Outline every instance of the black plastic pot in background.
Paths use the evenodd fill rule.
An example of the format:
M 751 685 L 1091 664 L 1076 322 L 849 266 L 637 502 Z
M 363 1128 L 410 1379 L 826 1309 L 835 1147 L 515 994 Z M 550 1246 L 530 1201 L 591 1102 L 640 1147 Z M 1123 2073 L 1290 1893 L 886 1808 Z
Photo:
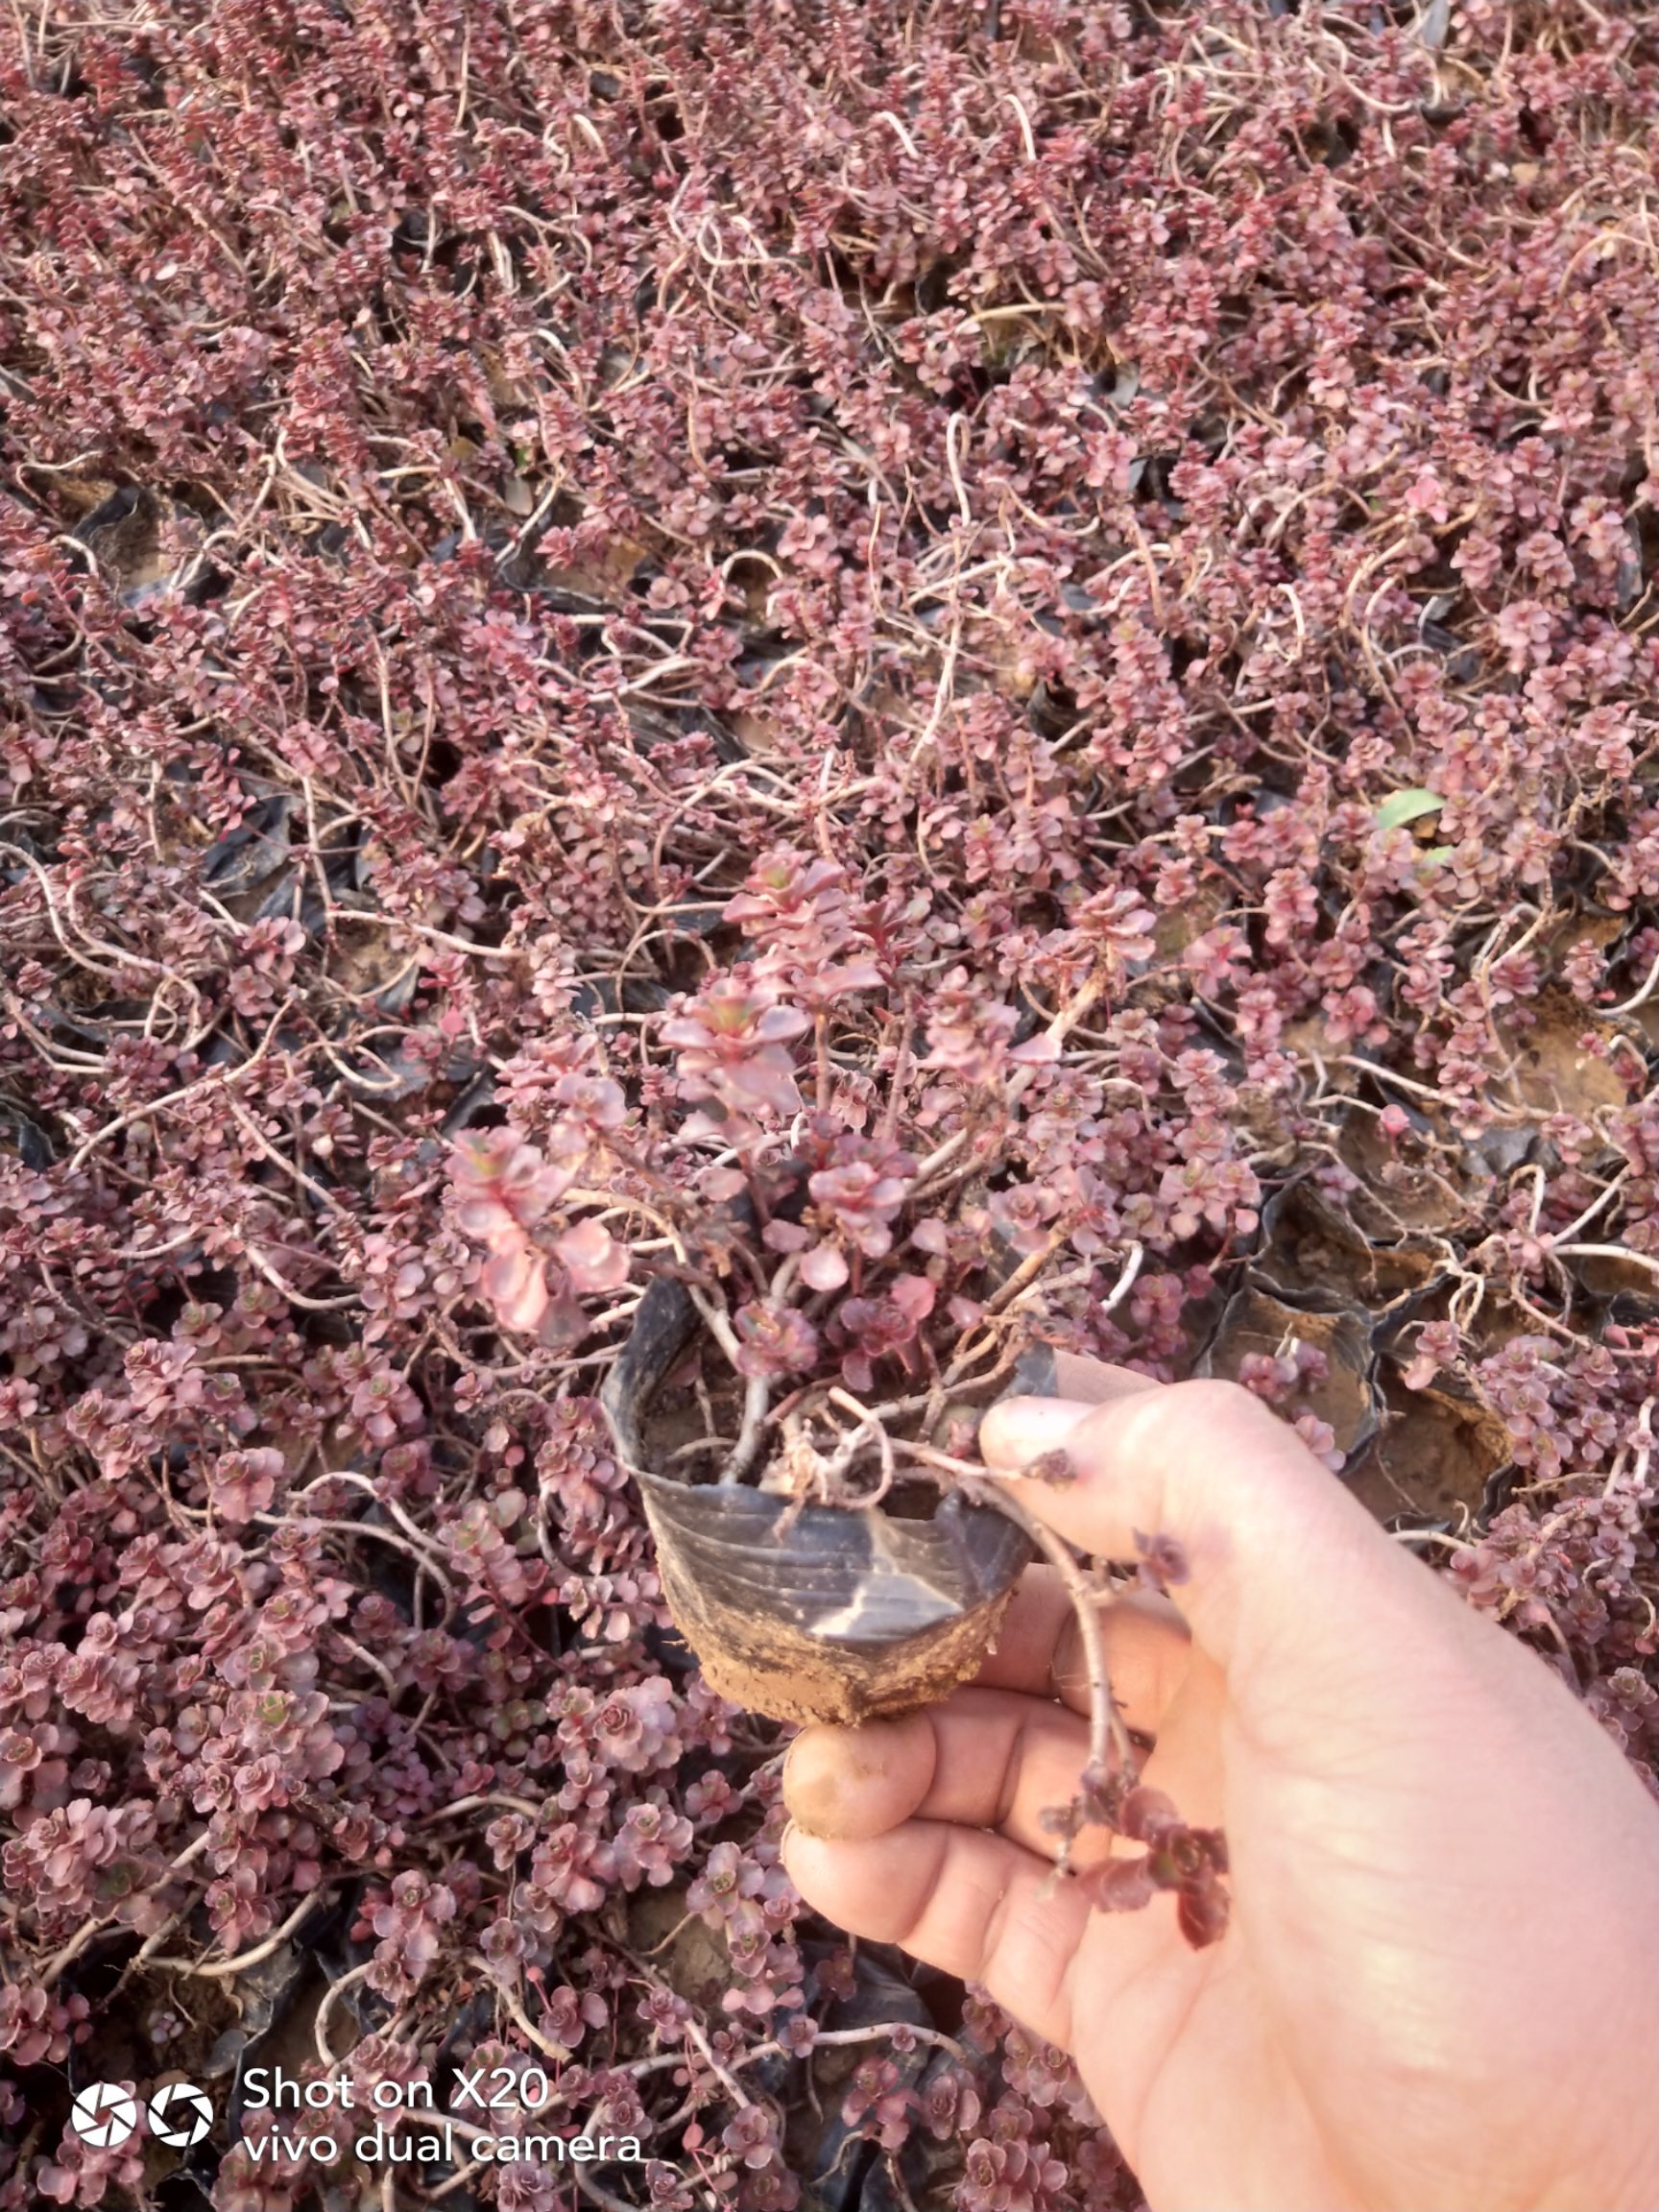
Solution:
M 1349 1469 L 1357 1468 L 1379 1432 L 1382 1415 L 1374 1337 L 1376 1318 L 1368 1310 L 1316 1288 L 1290 1293 L 1272 1287 L 1251 1268 L 1225 1307 L 1195 1365 L 1197 1375 L 1236 1378 L 1242 1359 L 1248 1354 L 1275 1355 L 1287 1337 L 1296 1336 L 1324 1352 L 1329 1366 L 1325 1380 L 1301 1392 L 1301 1401 L 1319 1418 L 1327 1422 Z
M 659 1277 L 642 1298 L 628 1340 L 600 1393 L 621 1457 L 639 1484 L 668 1606 L 713 1689 L 733 1701 L 776 1719 L 851 1722 L 911 1710 L 941 1697 L 976 1671 L 1032 1549 L 1022 1530 L 996 1511 L 946 1494 L 930 1519 L 904 1518 L 881 1506 L 850 1510 L 800 1503 L 750 1487 L 692 1484 L 650 1469 L 644 1427 L 653 1398 L 703 1325 L 684 1286 Z M 1021 1362 L 1011 1393 L 1054 1395 L 1053 1354 L 1043 1347 Z

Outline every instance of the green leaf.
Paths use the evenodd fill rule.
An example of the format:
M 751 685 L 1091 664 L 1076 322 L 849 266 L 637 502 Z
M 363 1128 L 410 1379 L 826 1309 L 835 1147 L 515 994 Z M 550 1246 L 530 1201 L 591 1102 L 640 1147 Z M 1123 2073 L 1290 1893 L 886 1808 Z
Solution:
M 1443 845 L 1427 849 L 1418 855 L 1417 866 L 1421 867 L 1427 864 L 1445 865 L 1454 855 L 1455 848 Z
M 1445 803 L 1441 796 L 1426 788 L 1416 787 L 1393 793 L 1376 810 L 1376 823 L 1380 830 L 1390 831 L 1442 807 Z

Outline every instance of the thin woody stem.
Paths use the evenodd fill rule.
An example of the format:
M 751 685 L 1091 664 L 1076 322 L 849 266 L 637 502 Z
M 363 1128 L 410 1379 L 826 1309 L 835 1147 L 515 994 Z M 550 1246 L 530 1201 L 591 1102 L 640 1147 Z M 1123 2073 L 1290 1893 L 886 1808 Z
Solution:
M 771 1379 L 763 1374 L 751 1374 L 747 1377 L 741 1429 L 735 1445 L 718 1479 L 720 1486 L 732 1486 L 740 1482 L 749 1470 L 758 1451 L 771 1401 Z M 768 1288 L 767 1303 L 781 1305 L 792 1284 L 799 1265 L 798 1255 L 784 1256 Z M 727 1334 L 731 1344 L 729 1355 L 737 1364 L 736 1340 L 728 1324 Z M 712 1326 L 712 1308 L 706 1316 Z
M 856 1500 L 860 1508 L 875 1505 L 887 1496 L 895 1477 L 894 1441 L 883 1419 L 840 1386 L 831 1386 L 828 1394 L 830 1401 L 855 1416 L 858 1426 L 836 1450 L 827 1466 L 827 1475 L 837 1481 L 855 1457 L 866 1438 L 872 1438 L 878 1451 L 883 1469 L 878 1489 Z
M 893 1450 L 952 1477 L 973 1502 L 990 1507 L 1018 1525 L 1060 1573 L 1077 1618 L 1090 1688 L 1090 1738 L 1086 1782 L 1103 1780 L 1115 1769 L 1133 1774 L 1134 1747 L 1111 1689 L 1100 1615 L 1101 1594 L 1092 1583 L 1071 1548 L 988 1476 L 985 1469 L 926 1446 L 894 1437 Z M 1060 1862 L 1068 1863 L 1070 1843 Z

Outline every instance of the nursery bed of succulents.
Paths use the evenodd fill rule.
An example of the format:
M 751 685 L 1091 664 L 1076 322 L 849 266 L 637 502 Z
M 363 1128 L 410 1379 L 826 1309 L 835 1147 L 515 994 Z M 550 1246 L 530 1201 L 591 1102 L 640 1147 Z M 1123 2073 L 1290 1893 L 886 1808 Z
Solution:
M 1659 1337 L 1659 855 L 1655 163 L 1659 11 L 1568 0 L 1223 0 L 1201 7 L 965 0 L 26 0 L 0 29 L 0 2205 L 618 2205 L 1132 2212 L 1141 2196 L 1070 2069 L 980 1996 L 803 1916 L 777 1859 L 783 1727 L 718 1697 L 669 1623 L 651 1536 L 599 1395 L 654 1278 L 691 1286 L 709 1335 L 677 1378 L 684 1464 L 879 1483 L 883 1404 L 915 1399 L 959 1456 L 1022 1345 L 1238 1379 L 1278 1406 L 1382 1522 L 1561 1671 L 1650 1780 L 1658 1738 L 1650 1417 Z M 638 2166 L 480 2161 L 326 2168 L 233 2145 L 254 2064 L 307 2080 L 426 2080 L 452 2111 L 459 2070 L 506 2069 L 508 2134 L 568 2113 L 645 2145 Z M 200 2148 L 89 2147 L 64 2126 L 84 2083 L 199 2081 L 220 2123 Z M 760 1204 L 763 1262 L 728 1235 L 735 1200 Z M 772 1203 L 785 1161 L 808 1182 L 793 1219 Z

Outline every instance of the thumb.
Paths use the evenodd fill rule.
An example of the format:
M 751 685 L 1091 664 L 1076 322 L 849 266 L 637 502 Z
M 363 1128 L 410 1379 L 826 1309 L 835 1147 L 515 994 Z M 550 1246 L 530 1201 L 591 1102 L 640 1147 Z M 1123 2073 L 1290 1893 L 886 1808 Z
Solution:
M 981 1456 L 1028 1510 L 1084 1551 L 1112 1560 L 1135 1558 L 1142 1539 L 1163 1538 L 1162 1551 L 1177 1564 L 1169 1592 L 1202 1647 L 1229 1671 L 1289 1647 L 1304 1670 L 1324 1646 L 1333 1657 L 1353 1653 L 1358 1623 L 1383 1606 L 1421 1616 L 1444 1633 L 1464 1610 L 1417 1561 L 1405 1556 L 1345 1487 L 1259 1399 L 1232 1382 L 1203 1380 L 1122 1393 L 1093 1407 L 1059 1399 L 1012 1399 L 989 1408 L 978 1434 Z M 1035 1477 L 1018 1472 L 1057 1452 L 1069 1465 Z

